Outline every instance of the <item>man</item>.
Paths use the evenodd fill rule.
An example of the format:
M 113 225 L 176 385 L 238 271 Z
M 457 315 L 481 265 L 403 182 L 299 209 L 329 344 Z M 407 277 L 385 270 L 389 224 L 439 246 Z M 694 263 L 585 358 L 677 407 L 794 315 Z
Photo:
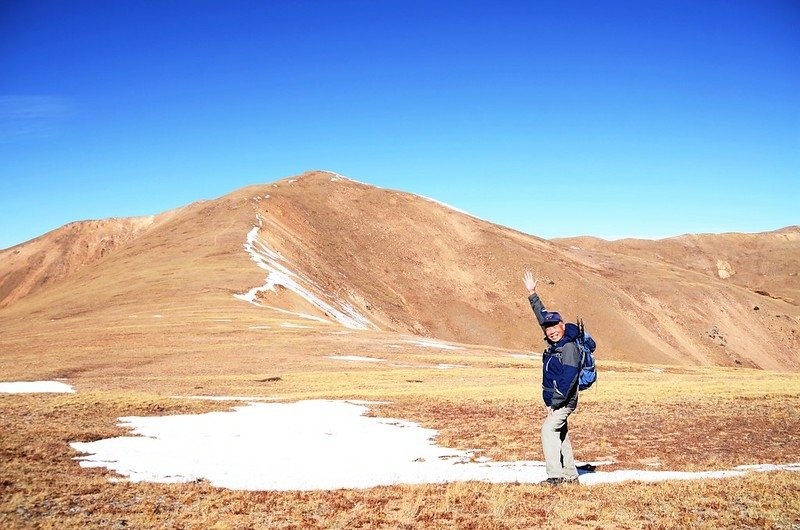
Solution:
M 571 323 L 565 324 L 559 313 L 546 310 L 536 291 L 537 283 L 531 272 L 526 272 L 523 277 L 523 282 L 529 293 L 529 301 L 538 321 L 544 332 L 548 346 L 543 355 L 543 398 L 547 412 L 547 416 L 541 428 L 541 437 L 548 478 L 541 483 L 554 486 L 564 483 L 577 483 L 578 475 L 568 434 L 568 417 L 576 409 L 578 398 L 578 382 L 582 361 L 582 355 L 576 341 L 580 334 L 579 327 Z

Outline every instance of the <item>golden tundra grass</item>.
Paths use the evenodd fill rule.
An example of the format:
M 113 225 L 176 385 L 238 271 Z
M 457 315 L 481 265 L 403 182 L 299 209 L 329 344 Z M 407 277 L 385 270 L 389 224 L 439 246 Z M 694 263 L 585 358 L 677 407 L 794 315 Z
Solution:
M 215 488 L 204 482 L 174 485 L 112 482 L 113 471 L 79 468 L 69 443 L 126 434 L 116 425 L 118 416 L 190 413 L 229 409 L 235 403 L 198 401 L 169 397 L 197 394 L 265 396 L 283 400 L 318 398 L 355 398 L 389 402 L 373 406 L 370 414 L 407 419 L 439 431 L 438 444 L 461 449 L 479 449 L 492 460 L 542 459 L 538 431 L 542 416 L 539 392 L 540 360 L 511 357 L 506 350 L 476 347 L 441 351 L 406 343 L 414 337 L 366 333 L 332 334 L 336 329 L 281 329 L 282 320 L 229 323 L 222 314 L 208 320 L 203 336 L 180 335 L 180 326 L 147 316 L 148 327 L 164 326 L 164 334 L 142 332 L 142 325 L 110 327 L 92 344 L 82 343 L 80 326 L 71 334 L 61 330 L 58 348 L 19 332 L 6 340 L 7 353 L 0 375 L 2 380 L 66 377 L 79 391 L 73 395 L 0 395 L 0 528 L 469 528 L 504 529 L 544 527 L 609 528 L 789 528 L 800 523 L 800 473 L 753 473 L 741 478 L 657 483 L 630 483 L 550 489 L 534 485 L 470 483 L 309 492 L 242 492 Z M 719 470 L 742 464 L 800 462 L 800 378 L 793 374 L 737 369 L 669 367 L 604 362 L 596 388 L 582 394 L 578 412 L 571 418 L 571 436 L 579 460 L 616 460 L 608 469 Z M 349 363 L 329 356 L 356 355 L 384 359 L 381 363 Z M 249 325 L 270 325 L 270 331 L 250 329 Z M 117 342 L 127 345 L 123 353 L 114 353 Z M 439 364 L 460 365 L 450 369 L 436 369 Z

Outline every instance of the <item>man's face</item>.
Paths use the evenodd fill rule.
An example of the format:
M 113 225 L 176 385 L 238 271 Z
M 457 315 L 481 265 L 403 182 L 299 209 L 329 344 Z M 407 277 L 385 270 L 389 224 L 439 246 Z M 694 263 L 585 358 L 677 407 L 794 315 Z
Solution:
M 558 342 L 564 335 L 565 329 L 565 325 L 563 321 L 562 321 L 545 328 L 545 333 L 548 339 L 552 342 Z

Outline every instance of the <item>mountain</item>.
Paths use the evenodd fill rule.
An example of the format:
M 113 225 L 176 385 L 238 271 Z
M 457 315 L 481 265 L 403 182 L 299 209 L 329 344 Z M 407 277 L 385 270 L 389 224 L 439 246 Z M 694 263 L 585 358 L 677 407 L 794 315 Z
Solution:
M 540 293 L 547 306 L 571 318 L 580 314 L 600 345 L 599 358 L 651 363 L 738 366 L 800 370 L 797 263 L 800 256 L 796 227 L 769 234 L 685 236 L 685 242 L 607 242 L 590 238 L 549 241 L 487 222 L 418 195 L 373 187 L 329 172 L 315 171 L 272 183 L 247 187 L 214 200 L 202 201 L 151 218 L 121 219 L 75 223 L 0 252 L 0 330 L 8 347 L 69 340 L 87 350 L 110 341 L 118 351 L 151 341 L 169 340 L 172 348 L 188 348 L 199 340 L 222 340 L 206 326 L 221 314 L 245 315 L 254 321 L 284 315 L 314 332 L 342 328 L 361 329 L 364 337 L 401 333 L 511 349 L 541 351 L 543 344 L 520 279 L 526 269 L 540 278 Z M 142 315 L 159 316 L 179 313 L 185 323 L 151 337 L 154 328 L 135 324 Z M 81 333 L 61 325 L 70 319 L 81 324 Z M 127 332 L 108 337 L 109 325 Z
M 793 305 L 800 305 L 800 226 L 791 226 L 776 231 L 754 234 L 736 233 L 714 234 L 692 234 L 658 240 L 624 239 L 616 241 L 605 241 L 601 239 L 587 237 L 556 239 L 555 242 L 565 247 L 576 247 L 636 257 L 652 261 L 667 263 L 735 284 L 764 296 L 781 299 Z
M 23 244 L 0 251 L 0 308 L 8 305 L 21 298 L 39 291 L 62 280 L 84 266 L 95 262 L 135 238 L 154 223 L 155 217 L 144 217 L 140 218 L 114 219 L 70 223 L 47 234 Z

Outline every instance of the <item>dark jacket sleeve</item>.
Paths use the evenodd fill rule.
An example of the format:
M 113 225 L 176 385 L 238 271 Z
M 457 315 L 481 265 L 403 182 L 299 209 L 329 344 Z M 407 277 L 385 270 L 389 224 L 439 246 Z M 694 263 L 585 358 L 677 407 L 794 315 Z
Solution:
M 543 398 L 546 405 L 554 409 L 560 408 L 568 403 L 572 395 L 577 391 L 578 379 L 582 358 L 580 350 L 574 342 L 568 342 L 561 347 L 561 355 L 550 355 L 544 365 L 543 392 Z
M 531 307 L 541 327 L 543 320 L 543 315 L 546 311 L 544 304 L 535 292 L 528 297 Z

